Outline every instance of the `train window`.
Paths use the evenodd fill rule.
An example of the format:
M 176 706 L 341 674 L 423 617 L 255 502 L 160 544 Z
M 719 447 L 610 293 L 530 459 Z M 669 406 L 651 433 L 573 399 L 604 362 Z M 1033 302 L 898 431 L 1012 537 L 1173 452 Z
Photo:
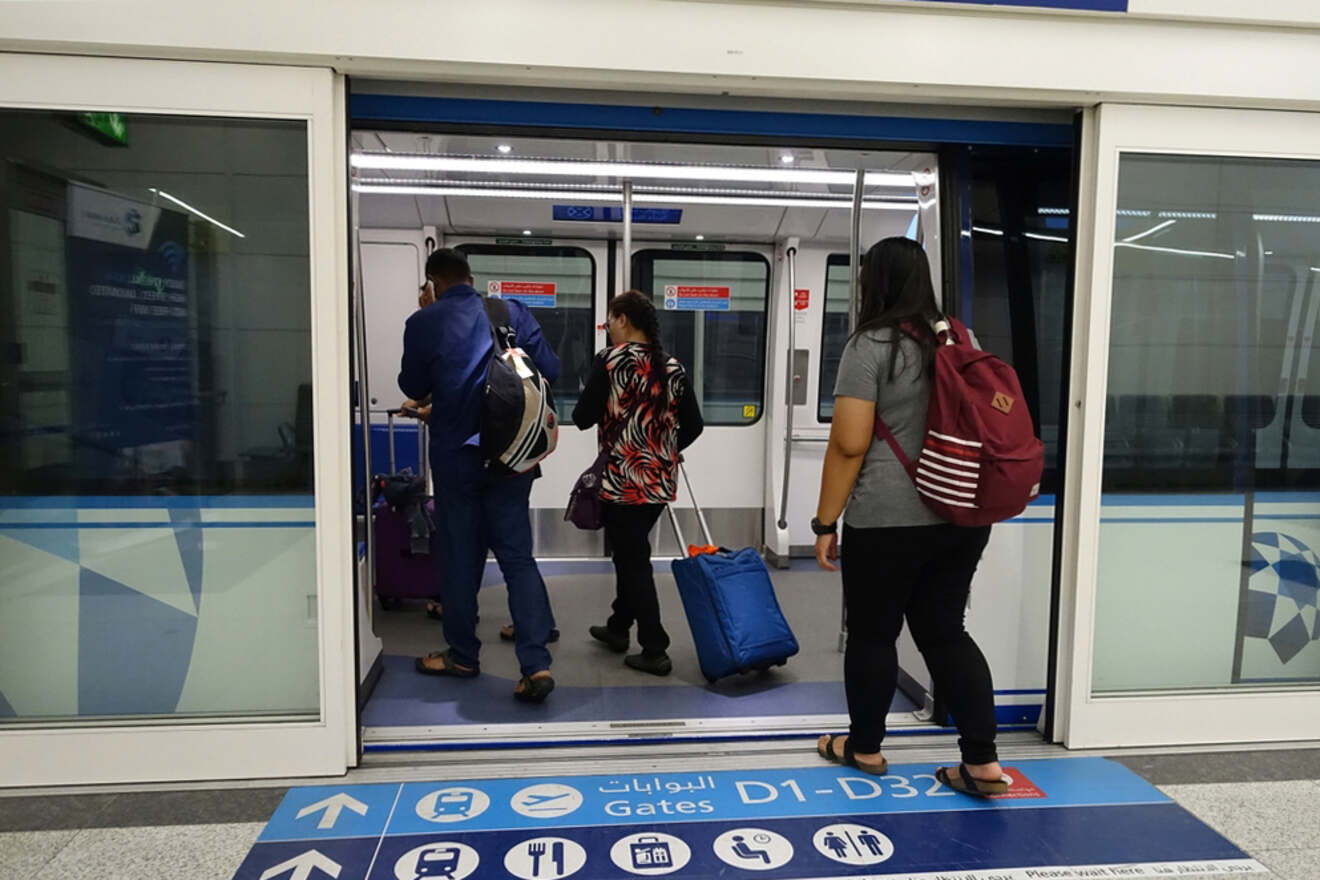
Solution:
M 478 291 L 520 300 L 529 306 L 547 340 L 561 359 L 561 375 L 553 385 L 556 407 L 562 419 L 568 419 L 588 376 L 595 347 L 594 293 L 595 289 L 595 261 L 588 251 L 579 247 L 557 246 L 461 244 L 456 249 L 467 255 Z
M 763 255 L 739 251 L 695 252 L 644 250 L 633 255 L 632 274 L 635 287 L 651 296 L 662 310 L 661 339 L 666 349 L 683 363 L 691 376 L 707 425 L 749 425 L 759 420 L 763 407 L 767 309 L 769 296 L 770 264 Z
M 1059 472 L 1059 410 L 1063 389 L 1067 280 L 1071 259 L 1068 208 L 1071 185 L 1070 151 L 979 148 L 969 151 L 959 172 L 963 179 L 956 293 L 944 306 L 973 329 L 981 346 L 1014 366 L 1047 454 L 1041 489 L 1046 494 L 1057 492 Z
M 818 421 L 824 423 L 831 422 L 834 408 L 834 389 L 843 350 L 848 338 L 849 326 L 849 262 L 847 253 L 828 255 L 826 268 L 824 314 L 822 325 L 821 363 L 818 393 Z
M 1315 314 L 1313 268 L 1320 264 L 1320 223 L 1316 222 L 1316 192 L 1320 190 L 1320 162 L 1203 155 L 1123 153 L 1119 155 L 1116 212 L 1101 221 L 1114 224 L 1113 271 L 1102 487 L 1109 495 L 1099 527 L 1092 693 L 1275 686 L 1314 686 L 1320 682 L 1320 648 L 1312 625 L 1316 578 L 1314 492 L 1320 485 L 1314 430 L 1307 425 L 1307 379 L 1301 372 L 1320 366 L 1311 352 Z M 1127 517 L 1118 511 L 1139 507 L 1141 514 Z

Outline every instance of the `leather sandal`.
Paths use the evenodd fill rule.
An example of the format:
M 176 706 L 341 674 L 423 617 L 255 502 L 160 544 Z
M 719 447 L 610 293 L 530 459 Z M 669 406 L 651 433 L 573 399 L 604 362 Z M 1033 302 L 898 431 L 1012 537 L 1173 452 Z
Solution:
M 415 660 L 415 668 L 417 672 L 425 675 L 462 678 L 473 678 L 479 674 L 479 667 L 465 667 L 459 664 L 453 659 L 452 651 L 448 650 L 440 652 L 432 652 Z M 438 668 L 428 665 L 424 661 L 436 659 L 443 661 L 443 666 Z
M 520 681 L 518 686 L 514 691 L 514 698 L 524 703 L 542 703 L 554 689 L 556 684 L 551 676 L 524 676 Z
M 1008 781 L 1003 778 L 997 781 L 982 780 L 972 777 L 964 764 L 960 763 L 957 768 L 958 775 L 954 776 L 947 767 L 941 767 L 936 770 L 934 775 L 939 782 L 952 789 L 969 795 L 986 798 L 1006 794 L 1010 787 Z

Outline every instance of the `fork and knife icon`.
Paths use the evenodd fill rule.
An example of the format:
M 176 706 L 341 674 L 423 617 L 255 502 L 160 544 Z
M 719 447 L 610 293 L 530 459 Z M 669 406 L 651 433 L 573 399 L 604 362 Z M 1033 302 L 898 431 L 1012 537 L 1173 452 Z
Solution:
M 546 855 L 547 849 L 546 842 L 529 842 L 527 851 L 532 860 L 532 876 L 541 877 L 541 859 Z M 556 840 L 550 847 L 550 857 L 555 867 L 555 877 L 563 876 L 564 870 L 564 843 Z

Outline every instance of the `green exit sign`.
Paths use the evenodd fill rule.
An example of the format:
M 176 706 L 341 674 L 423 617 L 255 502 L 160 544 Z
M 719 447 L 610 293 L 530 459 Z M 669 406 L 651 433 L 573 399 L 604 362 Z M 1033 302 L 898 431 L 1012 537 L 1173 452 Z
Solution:
M 128 146 L 127 124 L 122 114 L 116 113 L 84 112 L 78 114 L 77 119 L 85 128 L 89 129 L 105 142 L 118 146 Z

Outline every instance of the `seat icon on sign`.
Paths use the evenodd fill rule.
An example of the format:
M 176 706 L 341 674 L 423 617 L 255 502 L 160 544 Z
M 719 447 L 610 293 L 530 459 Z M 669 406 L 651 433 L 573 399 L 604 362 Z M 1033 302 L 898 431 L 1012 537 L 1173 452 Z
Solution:
M 687 865 L 691 857 L 691 850 L 682 840 L 671 835 L 660 833 L 647 834 L 636 834 L 625 837 L 616 842 L 610 852 L 611 860 L 620 868 L 633 874 L 653 876 L 674 873 Z
M 464 821 L 484 813 L 490 804 L 489 796 L 475 788 L 455 787 L 438 790 L 429 794 L 418 802 L 415 809 L 418 816 L 425 820 L 436 823 L 450 823 Z
M 836 861 L 851 866 L 866 866 L 878 864 L 890 858 L 894 852 L 894 845 L 885 835 L 869 827 L 846 823 L 825 826 L 816 832 L 813 842 L 819 852 Z
M 558 818 L 572 813 L 582 806 L 584 799 L 580 791 L 570 786 L 557 783 L 541 783 L 523 789 L 513 796 L 510 803 L 513 810 L 519 814 L 531 818 Z
M 794 850 L 790 840 L 776 833 L 762 828 L 738 828 L 724 833 L 714 841 L 714 850 L 717 856 L 727 864 L 743 870 L 760 871 L 773 870 L 784 866 L 793 858 Z

